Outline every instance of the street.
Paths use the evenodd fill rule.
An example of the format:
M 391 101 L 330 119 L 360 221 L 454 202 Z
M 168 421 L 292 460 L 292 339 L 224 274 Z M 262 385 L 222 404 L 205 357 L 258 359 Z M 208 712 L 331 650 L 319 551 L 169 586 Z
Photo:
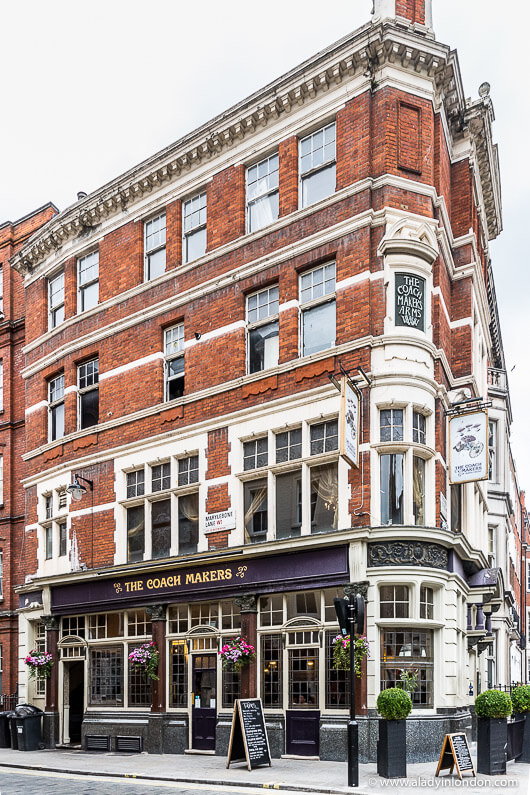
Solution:
M 211 784 L 193 784 L 162 782 L 136 781 L 132 778 L 128 779 L 94 775 L 77 775 L 69 773 L 59 773 L 37 770 L 0 768 L 0 795 L 27 795 L 37 793 L 41 795 L 85 795 L 142 795 L 147 792 L 151 795 L 168 795 L 172 794 L 185 795 L 195 793 L 199 795 L 240 793 L 238 795 L 263 795 L 263 788 L 245 787 L 237 786 L 233 787 Z M 282 791 L 275 789 L 280 795 Z

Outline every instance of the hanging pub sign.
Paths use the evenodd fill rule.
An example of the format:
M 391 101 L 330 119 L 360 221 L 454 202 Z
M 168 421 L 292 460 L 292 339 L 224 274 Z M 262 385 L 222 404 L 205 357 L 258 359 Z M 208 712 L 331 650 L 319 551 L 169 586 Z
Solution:
M 359 396 L 346 377 L 343 376 L 341 382 L 340 436 L 340 453 L 348 462 L 352 466 L 359 467 Z
M 421 331 L 425 331 L 425 288 L 426 282 L 424 278 L 406 273 L 395 273 L 395 326 L 405 326 L 417 329 Z
M 231 762 L 246 762 L 249 770 L 262 765 L 271 765 L 270 752 L 261 699 L 257 698 L 235 699 L 234 710 L 230 736 L 227 763 L 227 769 Z
M 453 416 L 449 420 L 449 479 L 452 484 L 483 480 L 488 478 L 487 415 L 486 411 L 481 410 L 476 412 Z

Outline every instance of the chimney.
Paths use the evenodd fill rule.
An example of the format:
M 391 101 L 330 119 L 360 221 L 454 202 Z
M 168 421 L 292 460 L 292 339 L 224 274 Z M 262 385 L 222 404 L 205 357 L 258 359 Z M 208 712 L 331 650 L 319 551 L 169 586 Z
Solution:
M 424 26 L 432 33 L 432 0 L 374 0 L 374 4 L 372 21 L 375 23 L 388 19 L 393 20 L 399 19 L 406 20 L 410 23 Z

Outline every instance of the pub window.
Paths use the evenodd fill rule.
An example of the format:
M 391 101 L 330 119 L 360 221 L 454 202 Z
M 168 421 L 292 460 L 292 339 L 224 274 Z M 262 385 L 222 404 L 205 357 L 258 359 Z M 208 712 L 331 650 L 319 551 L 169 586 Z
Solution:
M 128 706 L 143 707 L 150 707 L 152 700 L 152 680 L 144 675 L 145 674 L 129 661 L 128 656 L 135 648 L 139 648 L 139 644 L 130 644 L 127 648 L 128 678 Z
M 38 620 L 34 625 L 34 631 L 33 648 L 38 652 L 46 652 L 46 632 L 44 622 Z M 46 691 L 46 680 L 38 677 L 34 682 L 34 692 L 36 697 L 45 697 Z
M 170 680 L 170 706 L 186 708 L 188 695 L 187 679 L 188 657 L 186 645 L 186 641 L 182 640 L 171 641 Z
M 166 462 L 159 465 L 155 465 L 151 467 L 152 485 L 152 491 L 155 492 L 169 489 L 171 484 L 170 467 L 170 463 Z
M 79 429 L 84 429 L 98 424 L 99 420 L 99 359 L 95 359 L 78 366 L 77 370 L 78 374 L 78 425 Z
M 70 616 L 68 617 L 63 617 L 62 622 L 62 627 L 61 634 L 63 638 L 69 635 L 74 635 L 85 639 L 85 616 Z
M 270 596 L 261 597 L 259 601 L 259 618 L 261 627 L 280 626 L 284 623 L 283 608 L 283 596 L 272 595 Z
M 405 631 L 384 630 L 381 634 L 381 673 L 380 690 L 401 686 L 400 674 L 404 670 L 408 671 L 415 669 L 418 674 L 418 688 L 411 695 L 413 706 L 426 707 L 433 707 L 433 632 Z
M 403 441 L 403 409 L 384 409 L 380 411 L 380 442 L 395 441 Z
M 314 455 L 326 452 L 334 451 L 338 449 L 338 420 L 332 420 L 326 422 L 312 425 L 310 431 L 310 449 L 311 455 Z
M 407 586 L 401 585 L 386 585 L 380 587 L 380 618 L 409 618 L 409 590 Z
M 276 463 L 281 463 L 301 458 L 302 454 L 302 432 L 301 428 L 296 428 L 291 430 L 280 432 L 276 434 Z
M 302 356 L 307 356 L 335 346 L 336 332 L 335 268 L 335 263 L 331 263 L 301 274 L 299 281 L 299 296 L 301 316 L 302 348 Z
M 417 411 L 413 411 L 413 442 L 416 443 L 426 445 L 426 419 L 425 415 Z
M 164 360 L 165 382 L 165 400 L 170 401 L 181 397 L 184 393 L 185 364 L 184 353 L 184 324 L 180 324 L 164 330 Z
M 241 616 L 239 607 L 232 601 L 221 601 L 222 619 L 222 630 L 239 630 L 241 626 Z
M 268 441 L 266 436 L 258 439 L 254 439 L 243 444 L 243 458 L 244 470 L 246 471 L 259 468 L 263 466 L 267 466 L 268 460 Z
M 380 483 L 381 505 L 381 525 L 403 524 L 404 518 L 404 506 L 403 502 L 404 492 L 403 470 L 404 468 L 404 454 L 389 454 L 380 456 Z
M 288 594 L 286 598 L 287 604 L 287 620 L 293 619 L 301 616 L 314 618 L 320 620 L 320 591 L 305 591 Z
M 425 619 L 433 619 L 434 615 L 434 593 L 432 588 L 424 586 L 421 586 L 420 591 L 420 618 Z
M 151 621 L 145 610 L 140 610 L 138 611 L 129 611 L 127 615 L 128 627 L 128 636 L 151 636 L 152 630 L 152 626 Z
M 178 486 L 184 486 L 198 483 L 199 477 L 199 470 L 198 455 L 195 455 L 179 459 L 178 464 Z
M 247 297 L 246 302 L 247 324 L 247 373 L 256 373 L 277 366 L 279 357 L 279 290 L 277 285 L 262 290 Z
M 337 632 L 326 632 L 326 638 L 325 642 L 326 652 L 326 696 L 325 705 L 326 709 L 345 709 L 349 707 L 350 699 L 350 675 L 349 671 L 335 669 L 333 665 L 333 657 L 334 641 L 337 636 Z
M 235 700 L 241 698 L 241 676 L 240 672 L 227 671 L 223 669 L 222 672 L 222 707 L 225 709 L 233 709 Z
M 218 603 L 201 603 L 191 605 L 191 627 L 206 625 L 214 627 L 218 626 Z
M 165 212 L 145 222 L 144 229 L 144 257 L 145 281 L 149 281 L 159 276 L 165 272 L 166 266 L 166 215 Z
M 319 702 L 319 647 L 311 647 L 289 648 L 288 653 L 289 679 L 288 688 L 289 708 L 302 708 L 307 707 L 315 709 Z M 296 633 L 297 635 L 306 633 Z
M 426 463 L 424 459 L 418 456 L 413 456 L 413 516 L 415 525 L 425 525 L 425 475 Z
M 184 605 L 179 605 L 169 607 L 169 633 L 175 634 L 187 632 L 189 628 L 188 613 L 188 608 Z
M 266 540 L 268 524 L 267 513 L 267 479 L 248 481 L 244 483 L 244 514 L 245 542 L 250 543 Z
M 123 637 L 124 633 L 124 613 L 103 613 L 89 616 L 88 619 L 89 624 L 88 629 L 89 635 L 89 639 L 93 640 L 119 637 Z
M 283 708 L 282 697 L 282 638 L 281 634 L 261 635 L 261 658 L 262 662 L 261 695 L 264 708 Z
M 89 682 L 89 704 L 95 706 L 123 706 L 123 646 L 117 647 L 93 648 L 90 651 Z

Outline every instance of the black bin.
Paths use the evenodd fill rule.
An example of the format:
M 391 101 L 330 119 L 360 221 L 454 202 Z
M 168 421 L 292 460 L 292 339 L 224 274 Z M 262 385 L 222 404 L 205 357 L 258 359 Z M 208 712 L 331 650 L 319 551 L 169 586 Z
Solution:
M 0 712 L 0 748 L 11 748 L 11 736 L 9 718 L 11 714 L 8 710 L 8 712 Z
M 18 750 L 25 751 L 29 751 L 38 750 L 41 743 L 41 734 L 42 710 L 32 705 L 26 704 L 16 706 L 14 722 L 16 726 L 16 732 L 18 743 Z
M 6 716 L 8 721 L 10 737 L 10 745 L 13 750 L 18 750 L 18 738 L 16 724 L 16 713 L 13 711 L 6 713 Z

